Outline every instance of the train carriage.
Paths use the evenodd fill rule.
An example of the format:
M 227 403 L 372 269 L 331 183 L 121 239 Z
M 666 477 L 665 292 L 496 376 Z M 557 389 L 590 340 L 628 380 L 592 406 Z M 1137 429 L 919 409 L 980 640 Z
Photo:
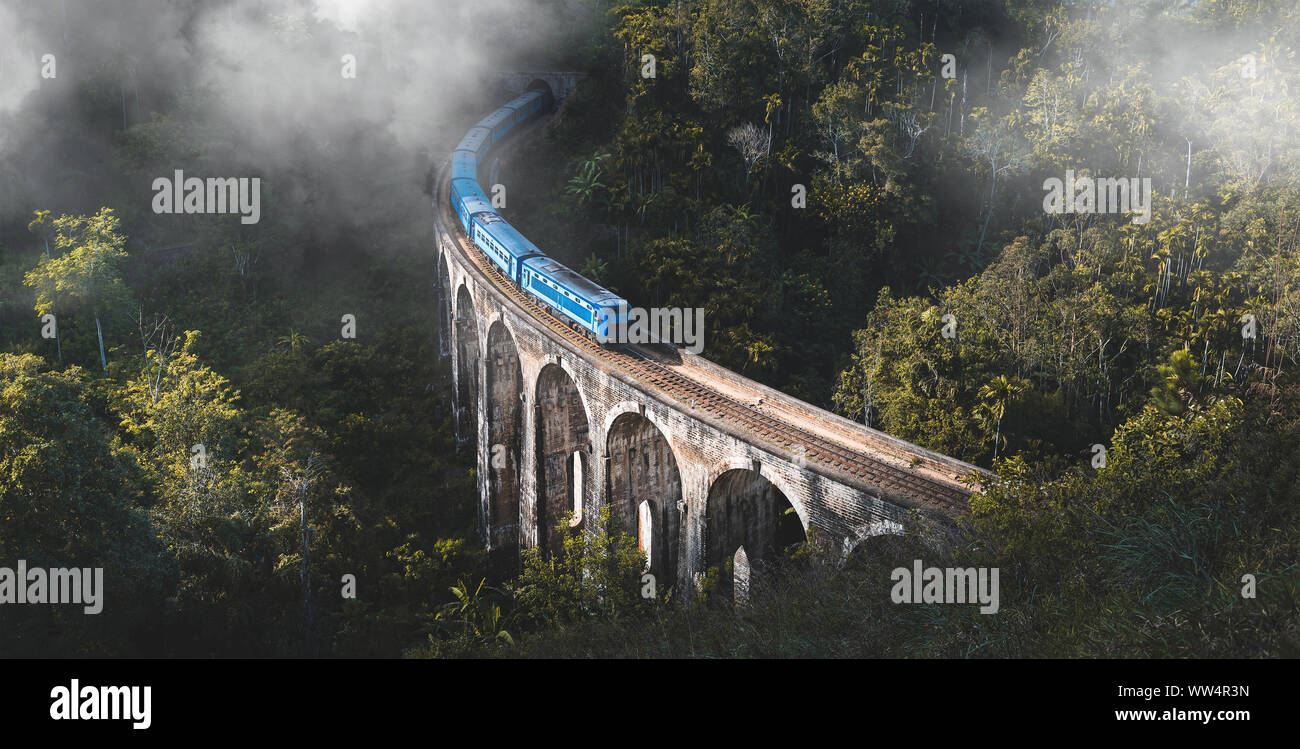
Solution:
M 478 127 L 486 128 L 492 132 L 491 141 L 494 143 L 509 132 L 516 123 L 515 109 L 507 105 L 490 114 L 478 123 Z
M 468 131 L 455 150 L 460 151 L 469 151 L 475 155 L 476 164 L 481 164 L 492 143 L 490 130 L 476 125 Z
M 473 215 L 480 212 L 495 212 L 495 208 L 475 181 L 466 179 L 452 180 L 450 194 L 450 204 L 460 220 L 466 233 L 470 234 L 470 220 Z
M 600 340 L 614 335 L 616 326 L 626 323 L 628 304 L 626 300 L 582 276 L 549 257 L 498 214 L 477 181 L 477 168 L 492 145 L 519 124 L 535 116 L 551 104 L 550 91 L 535 89 L 511 101 L 483 119 L 467 133 L 453 153 L 450 202 L 472 242 L 512 281 L 563 319 Z
M 521 263 L 531 258 L 544 255 L 541 250 L 495 212 L 475 213 L 471 219 L 470 238 L 506 275 L 512 282 L 519 283 Z
M 575 322 L 584 330 L 598 337 L 613 335 L 610 325 L 617 325 L 621 317 L 625 318 L 628 305 L 626 300 L 573 271 L 548 256 L 543 255 L 525 260 L 522 264 L 521 286 L 528 293 Z
M 509 102 L 506 106 L 514 111 L 516 124 L 526 121 L 541 111 L 544 104 L 545 98 L 542 92 L 533 90 Z
M 451 177 L 453 180 L 462 179 L 477 181 L 477 158 L 473 151 L 457 149 L 452 155 L 452 170 Z

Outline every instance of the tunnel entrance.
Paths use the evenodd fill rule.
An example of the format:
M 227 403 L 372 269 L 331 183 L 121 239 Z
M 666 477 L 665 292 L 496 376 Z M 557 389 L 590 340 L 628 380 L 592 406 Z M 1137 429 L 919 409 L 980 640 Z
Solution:
M 538 90 L 543 91 L 547 98 L 547 107 L 551 106 L 556 100 L 555 92 L 549 82 L 541 78 L 534 78 L 526 87 L 525 91 Z
M 588 435 L 589 427 L 588 417 L 577 388 L 570 375 L 557 364 L 547 364 L 538 377 L 535 401 L 537 472 L 537 542 L 545 554 L 555 554 L 562 546 L 563 532 L 555 527 L 566 512 L 573 512 L 575 523 L 582 521 L 583 503 L 592 493 Z
M 519 471 L 522 439 L 522 408 L 523 378 L 515 341 L 503 322 L 499 320 L 489 329 L 487 353 L 486 390 L 488 407 L 489 473 L 488 523 L 490 547 L 517 561 L 519 543 L 520 489 Z
M 461 285 L 457 293 L 455 320 L 457 356 L 457 397 L 456 401 L 458 445 L 462 447 L 475 444 L 477 436 L 477 413 L 479 354 L 478 327 L 472 299 L 465 285 Z
M 646 553 L 650 571 L 666 586 L 676 582 L 679 556 L 681 482 L 676 459 L 665 437 L 651 421 L 639 413 L 623 413 L 613 421 L 607 439 L 607 496 L 611 509 L 611 517 L 621 529 L 636 538 L 639 546 Z
M 706 533 L 706 566 L 723 569 L 719 593 L 729 601 L 735 596 L 734 563 L 739 556 L 745 563 L 741 583 L 746 599 L 757 588 L 761 588 L 760 568 L 762 562 L 769 561 L 792 545 L 805 541 L 806 535 L 800 519 L 783 493 L 759 473 L 748 469 L 734 469 L 722 474 L 710 488 L 707 504 Z M 733 572 L 727 572 L 727 561 L 733 562 Z M 736 554 L 743 549 L 743 555 Z

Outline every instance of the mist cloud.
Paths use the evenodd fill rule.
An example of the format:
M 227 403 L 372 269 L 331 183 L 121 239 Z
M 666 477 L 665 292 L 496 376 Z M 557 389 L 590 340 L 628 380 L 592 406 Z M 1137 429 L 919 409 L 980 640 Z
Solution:
M 55 0 L 45 3 L 0 0 L 0 219 L 17 222 L 37 207 L 63 212 L 86 211 L 115 198 L 94 180 L 117 167 L 109 162 L 124 137 L 149 140 L 146 151 L 176 153 L 180 163 L 166 165 L 199 175 L 209 153 L 222 163 L 207 166 L 257 171 L 280 201 L 333 202 L 328 213 L 339 221 L 361 220 L 387 199 L 359 187 L 398 152 L 409 155 L 403 168 L 414 173 L 453 145 L 468 123 L 501 98 L 492 73 L 529 66 L 554 66 L 563 35 L 574 32 L 574 19 L 590 6 L 574 0 L 552 2 L 415 0 L 234 0 L 229 2 L 122 0 Z M 200 143 L 190 129 L 179 137 L 169 127 L 167 116 L 200 125 Z M 57 79 L 41 79 L 39 61 L 46 52 L 57 57 Z M 419 200 L 418 186 L 394 184 L 392 200 Z M 356 79 L 342 77 L 344 54 L 355 58 Z M 145 191 L 150 175 L 132 175 Z

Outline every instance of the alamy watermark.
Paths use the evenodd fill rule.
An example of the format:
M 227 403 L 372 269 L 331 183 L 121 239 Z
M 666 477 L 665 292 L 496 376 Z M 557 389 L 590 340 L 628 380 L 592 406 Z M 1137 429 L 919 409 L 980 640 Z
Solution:
M 16 568 L 0 567 L 0 604 L 80 604 L 84 606 L 84 613 L 94 615 L 102 612 L 103 568 L 52 568 L 28 567 L 25 560 L 19 559 Z
M 78 679 L 71 679 L 69 686 L 56 686 L 51 691 L 50 717 L 54 720 L 132 720 L 132 729 L 148 729 L 151 724 L 151 686 L 81 686 Z
M 681 346 L 693 354 L 701 354 L 704 344 L 704 310 L 700 308 L 649 308 L 618 308 L 617 320 L 610 320 L 610 309 L 602 309 L 600 323 L 597 327 L 597 340 L 601 343 L 622 343 L 643 344 L 669 342 Z
M 175 170 L 174 178 L 160 177 L 153 181 L 152 188 L 156 193 L 152 202 L 153 211 L 157 214 L 203 214 L 240 213 L 242 224 L 257 224 L 260 220 L 260 178 L 185 178 L 182 170 Z
M 1150 178 L 1094 178 L 1086 176 L 1076 177 L 1074 170 L 1067 170 L 1065 180 L 1053 177 L 1044 180 L 1043 189 L 1047 191 L 1043 201 L 1044 211 L 1049 214 L 1127 213 L 1134 212 L 1138 214 L 1132 220 L 1134 224 L 1147 224 L 1151 217 L 1152 186 Z
M 895 604 L 912 603 L 981 603 L 980 614 L 995 614 L 999 608 L 999 568 L 923 568 L 922 560 L 915 560 L 912 568 L 895 568 L 891 574 L 891 580 L 895 583 L 891 591 L 891 598 Z

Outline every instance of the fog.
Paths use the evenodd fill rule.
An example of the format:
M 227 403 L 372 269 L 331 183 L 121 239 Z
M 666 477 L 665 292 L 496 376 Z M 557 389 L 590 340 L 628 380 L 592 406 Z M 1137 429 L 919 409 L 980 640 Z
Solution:
M 354 222 L 418 204 L 423 175 L 463 132 L 465 125 L 502 97 L 494 72 L 560 66 L 568 61 L 554 50 L 567 50 L 590 5 L 573 0 L 526 2 L 506 0 L 242 0 L 207 2 L 200 0 L 0 0 L 0 228 L 0 242 L 31 241 L 14 236 L 38 208 L 61 212 L 91 212 L 101 205 L 115 206 L 124 217 L 166 222 L 168 217 L 147 216 L 150 181 L 179 168 L 194 176 L 261 176 L 271 206 L 306 212 L 299 220 Z M 139 152 L 155 160 L 146 166 L 130 157 Z M 344 77 L 352 59 L 356 78 Z
M 25 226 L 34 209 L 85 213 L 110 204 L 133 226 L 132 242 L 152 244 L 151 231 L 163 236 L 177 225 L 148 213 L 151 180 L 180 168 L 192 176 L 262 177 L 269 215 L 313 222 L 322 232 L 418 210 L 427 173 L 474 119 L 503 98 L 492 74 L 504 70 L 570 68 L 600 4 L 582 0 L 180 0 L 0 0 L 0 245 L 31 242 Z M 1238 97 L 1210 94 L 1234 83 L 1254 111 L 1294 108 L 1295 93 L 1277 84 L 1278 55 L 1268 50 L 1263 31 L 1248 25 L 1231 33 L 1194 32 L 1150 35 L 1148 16 L 1186 13 L 1180 4 L 1122 2 L 1094 11 L 1098 22 L 1115 30 L 1124 58 L 1106 48 L 1074 55 L 1075 75 L 1085 89 L 1117 83 L 1139 68 L 1161 95 L 1206 102 L 1191 118 L 1158 117 L 1148 134 L 1151 144 L 1121 177 L 1155 176 L 1155 189 L 1164 195 L 1182 186 L 1186 140 L 1193 142 L 1193 184 L 1211 150 L 1247 179 L 1298 166 L 1272 156 L 1279 143 L 1295 143 L 1286 119 L 1251 118 Z M 1026 42 L 1051 50 L 1078 49 L 1067 26 L 1045 24 L 1034 40 L 1015 40 L 995 27 L 953 40 L 939 28 L 938 52 L 955 52 L 973 103 Z M 1233 69 L 1247 53 L 1258 57 L 1258 78 L 1234 78 Z M 943 2 L 944 27 L 980 7 Z M 344 78 L 345 55 L 354 57 L 356 78 Z M 933 14 L 922 15 L 929 32 L 922 38 L 934 40 Z M 968 122 L 951 124 L 969 137 Z M 1041 195 L 1023 197 L 1032 208 Z

